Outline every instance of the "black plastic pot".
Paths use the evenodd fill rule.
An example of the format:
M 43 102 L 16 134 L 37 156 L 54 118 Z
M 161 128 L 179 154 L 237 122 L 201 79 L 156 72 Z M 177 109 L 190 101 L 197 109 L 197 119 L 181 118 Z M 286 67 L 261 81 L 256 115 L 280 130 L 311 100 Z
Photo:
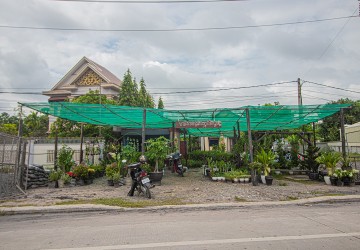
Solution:
M 161 186 L 159 185 L 161 185 L 161 181 L 163 177 L 163 172 L 150 172 L 149 174 L 149 178 L 152 184 L 157 185 Z
M 309 179 L 312 180 L 319 180 L 319 174 L 318 173 L 310 172 L 309 175 Z
M 266 184 L 267 185 L 272 185 L 273 179 L 273 177 L 271 176 L 265 176 Z
M 331 176 L 330 179 L 331 185 L 332 185 L 336 186 L 338 181 L 338 178 L 336 177 Z

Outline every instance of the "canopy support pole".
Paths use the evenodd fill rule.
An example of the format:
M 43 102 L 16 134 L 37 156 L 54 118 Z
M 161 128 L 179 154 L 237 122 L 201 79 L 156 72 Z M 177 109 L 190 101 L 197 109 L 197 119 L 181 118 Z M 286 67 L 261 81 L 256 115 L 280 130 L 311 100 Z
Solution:
M 345 131 L 344 114 L 344 110 L 342 107 L 340 110 L 341 129 L 341 137 L 342 153 L 343 157 L 346 158 L 346 153 L 345 136 Z
M 146 109 L 143 109 L 143 115 L 142 130 L 142 141 L 141 150 L 143 156 L 145 153 L 145 142 L 146 136 L 145 138 L 146 128 Z
M 80 162 L 78 163 L 82 163 L 83 161 L 83 142 L 84 138 L 83 131 L 83 125 L 81 122 L 80 133 L 81 133 L 80 136 Z
M 175 122 L 172 122 L 172 134 L 171 143 L 172 141 L 171 146 L 172 144 L 171 148 L 171 151 L 174 152 L 175 146 Z
M 55 137 L 54 148 L 55 146 L 54 151 L 54 169 L 56 172 L 58 168 L 57 164 L 58 152 L 58 127 L 56 123 L 56 122 L 54 123 L 55 127 Z
M 251 128 L 250 117 L 250 113 L 248 108 L 245 109 L 246 113 L 247 126 L 248 136 L 249 148 L 250 158 L 250 162 L 253 162 L 253 148 L 252 141 Z M 252 183 L 254 186 L 257 185 L 255 180 L 256 170 L 252 169 L 251 169 L 251 177 Z
M 239 141 L 240 139 L 240 123 L 238 119 L 237 124 L 238 138 Z
M 315 123 L 315 122 L 312 123 L 313 133 L 313 145 L 316 146 L 316 127 L 314 126 L 316 126 Z

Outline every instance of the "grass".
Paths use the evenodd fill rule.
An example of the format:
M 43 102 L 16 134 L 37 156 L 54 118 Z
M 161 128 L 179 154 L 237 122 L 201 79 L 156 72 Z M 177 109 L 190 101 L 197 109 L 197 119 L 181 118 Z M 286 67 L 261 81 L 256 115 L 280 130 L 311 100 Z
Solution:
M 286 198 L 281 200 L 282 201 L 290 201 L 297 200 L 300 198 L 293 196 L 287 196 Z
M 287 186 L 289 185 L 285 182 L 279 182 L 279 184 L 277 185 L 282 186 Z
M 247 202 L 247 200 L 243 198 L 241 198 L 237 196 L 236 195 L 234 199 L 236 200 L 234 201 L 241 202 Z
M 161 201 L 155 200 L 148 200 L 132 201 L 128 201 L 121 198 L 98 198 L 100 199 L 82 200 L 69 201 L 59 202 L 54 205 L 70 205 L 89 204 L 104 205 L 121 207 L 130 208 L 141 208 L 153 206 L 177 205 L 183 205 L 187 204 L 183 202 L 179 199 L 174 199 Z
M 310 192 L 315 195 L 316 195 L 316 194 L 324 196 L 343 196 L 346 194 L 336 193 L 329 193 L 318 191 L 313 191 L 315 192 Z

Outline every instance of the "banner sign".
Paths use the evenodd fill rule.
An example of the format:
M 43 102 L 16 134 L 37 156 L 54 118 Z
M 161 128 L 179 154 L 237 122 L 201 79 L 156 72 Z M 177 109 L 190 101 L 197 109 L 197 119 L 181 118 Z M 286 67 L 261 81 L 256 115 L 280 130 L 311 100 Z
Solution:
M 221 128 L 222 124 L 221 125 L 221 121 L 178 121 L 175 126 L 177 127 L 175 128 Z

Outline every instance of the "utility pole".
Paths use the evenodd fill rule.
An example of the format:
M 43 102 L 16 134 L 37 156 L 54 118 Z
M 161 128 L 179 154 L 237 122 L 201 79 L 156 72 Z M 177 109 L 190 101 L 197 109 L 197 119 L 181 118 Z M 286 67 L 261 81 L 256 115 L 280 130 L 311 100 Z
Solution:
M 298 105 L 302 105 L 302 99 L 301 86 L 302 88 L 301 82 L 299 77 L 297 81 L 298 87 Z

